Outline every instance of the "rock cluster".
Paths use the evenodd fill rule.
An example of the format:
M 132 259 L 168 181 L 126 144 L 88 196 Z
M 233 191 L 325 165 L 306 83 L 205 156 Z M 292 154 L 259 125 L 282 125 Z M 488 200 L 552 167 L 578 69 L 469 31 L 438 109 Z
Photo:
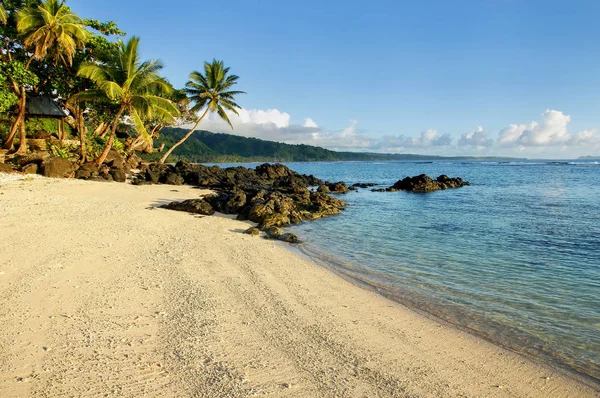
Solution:
M 39 151 L 24 155 L 17 154 L 5 159 L 5 163 L 0 163 L 0 171 L 9 172 L 21 172 L 27 174 L 40 174 L 47 177 L 58 178 L 65 178 L 74 177 L 80 179 L 99 181 L 108 181 L 125 182 L 128 175 L 132 173 L 132 169 L 136 169 L 141 166 L 142 159 L 133 154 L 126 158 L 117 151 L 111 150 L 102 166 L 98 167 L 91 163 L 85 163 L 82 165 L 77 165 L 73 160 L 54 157 L 45 151 Z
M 331 186 L 334 192 L 343 193 L 349 191 L 344 183 L 331 183 L 322 181 L 311 175 L 301 175 L 280 164 L 264 164 L 252 169 L 243 167 L 225 168 L 214 166 L 193 165 L 185 162 L 180 162 L 173 166 L 156 164 L 149 164 L 132 183 L 136 184 L 159 183 L 184 183 L 215 190 L 215 194 L 206 196 L 202 198 L 170 203 L 165 208 L 201 214 L 211 214 L 216 211 L 226 214 L 237 214 L 237 219 L 255 221 L 261 230 L 266 231 L 268 237 L 294 243 L 299 239 L 293 234 L 276 233 L 273 229 L 307 220 L 311 220 L 339 213 L 346 206 L 345 202 L 324 192 L 316 192 L 309 189 L 310 186 Z
M 451 178 L 446 175 L 441 175 L 435 180 L 424 174 L 413 177 L 407 177 L 402 180 L 400 180 L 390 187 L 383 189 L 373 189 L 372 192 L 393 192 L 402 190 L 415 192 L 419 193 L 423 193 L 452 188 L 457 188 L 469 185 L 471 183 L 464 181 L 459 177 Z

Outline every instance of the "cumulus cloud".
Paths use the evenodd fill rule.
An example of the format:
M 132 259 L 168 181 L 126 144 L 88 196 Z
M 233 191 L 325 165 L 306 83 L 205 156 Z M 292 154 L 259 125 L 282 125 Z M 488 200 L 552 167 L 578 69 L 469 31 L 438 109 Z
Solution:
M 545 153 L 549 154 L 570 152 L 574 154 L 579 152 L 600 149 L 600 139 L 595 130 L 587 130 L 574 134 L 568 132 L 568 127 L 572 117 L 556 110 L 546 110 L 541 116 L 541 120 L 518 124 L 512 124 L 500 130 L 495 140 L 481 125 L 471 132 L 462 134 L 455 142 L 450 134 L 442 134 L 436 129 L 425 130 L 415 137 L 406 135 L 390 135 L 375 137 L 360 129 L 358 120 L 350 120 L 345 128 L 338 130 L 333 130 L 320 126 L 310 117 L 305 118 L 302 124 L 293 124 L 290 114 L 277 109 L 259 110 L 239 109 L 239 115 L 228 113 L 234 126 L 234 131 L 215 114 L 210 114 L 200 127 L 207 130 L 294 144 L 305 144 L 319 146 L 335 150 L 398 153 L 405 152 L 456 155 L 467 155 L 476 150 L 478 154 L 517 156 L 541 156 Z M 573 151 L 567 148 L 580 148 Z
M 523 124 L 513 124 L 503 129 L 499 133 L 498 144 L 506 147 L 517 146 L 549 146 L 564 145 L 568 143 L 572 137 L 568 132 L 567 126 L 571 120 L 571 117 L 555 110 L 546 110 L 541 116 L 542 120 L 539 123 L 535 121 Z
M 485 130 L 482 126 L 478 126 L 477 129 L 471 132 L 463 134 L 462 135 L 458 142 L 458 146 L 471 146 L 480 148 L 489 147 L 493 145 L 494 143 L 493 139 L 487 137 Z
M 316 122 L 310 118 L 306 118 L 304 123 L 303 127 L 313 128 L 317 128 L 318 126 Z

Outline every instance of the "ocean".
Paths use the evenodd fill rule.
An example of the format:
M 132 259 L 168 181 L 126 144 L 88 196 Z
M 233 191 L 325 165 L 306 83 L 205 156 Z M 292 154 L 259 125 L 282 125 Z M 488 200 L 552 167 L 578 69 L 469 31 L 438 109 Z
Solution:
M 360 182 L 375 183 L 382 187 L 390 186 L 399 179 L 424 173 L 434 178 L 441 174 L 462 178 L 471 182 L 471 186 L 424 194 L 405 192 L 371 192 L 369 187 L 340 196 L 350 205 L 339 215 L 286 228 L 304 242 L 300 249 L 316 261 L 353 280 L 392 299 L 508 348 L 600 380 L 600 165 L 595 161 L 536 161 L 333 162 L 286 163 L 292 170 L 334 182 L 343 180 L 349 185 Z

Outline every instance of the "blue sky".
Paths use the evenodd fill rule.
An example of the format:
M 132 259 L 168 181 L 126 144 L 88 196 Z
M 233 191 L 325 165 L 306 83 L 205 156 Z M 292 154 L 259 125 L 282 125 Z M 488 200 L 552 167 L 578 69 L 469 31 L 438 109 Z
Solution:
M 201 68 L 204 60 L 223 59 L 240 78 L 239 88 L 249 93 L 238 100 L 245 109 L 235 123 L 235 133 L 294 143 L 301 142 L 345 150 L 442 154 L 514 154 L 532 157 L 572 157 L 591 153 L 600 155 L 600 139 L 594 129 L 600 128 L 600 1 L 457 0 L 421 1 L 226 1 L 222 2 L 114 0 L 70 0 L 66 1 L 81 17 L 115 21 L 127 34 L 140 36 L 144 58 L 160 58 L 166 65 L 164 73 L 175 86 L 183 86 L 190 71 Z M 228 129 L 213 118 L 204 126 L 227 133 Z

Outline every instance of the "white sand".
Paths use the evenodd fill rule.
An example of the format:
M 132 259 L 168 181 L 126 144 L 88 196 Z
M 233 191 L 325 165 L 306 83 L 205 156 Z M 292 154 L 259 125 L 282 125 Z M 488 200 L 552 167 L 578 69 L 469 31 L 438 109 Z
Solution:
M 103 396 L 150 397 L 239 397 L 254 395 L 276 397 L 599 397 L 599 391 L 510 352 L 429 319 L 352 284 L 273 242 L 239 233 L 249 225 L 223 217 L 202 217 L 150 207 L 169 201 L 197 197 L 201 191 L 189 187 L 147 186 L 46 179 L 11 181 L 3 175 L 0 184 L 0 397 L 96 397 Z

